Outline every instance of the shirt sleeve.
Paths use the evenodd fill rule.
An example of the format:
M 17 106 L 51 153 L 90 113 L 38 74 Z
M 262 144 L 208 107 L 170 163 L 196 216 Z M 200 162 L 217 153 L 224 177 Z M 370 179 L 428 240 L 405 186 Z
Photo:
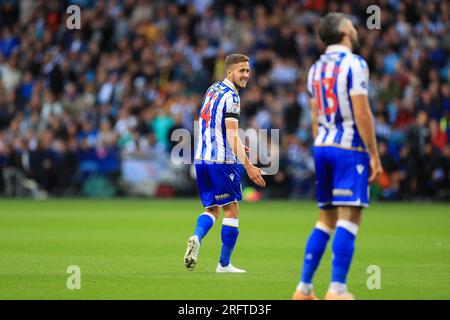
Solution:
M 239 119 L 240 111 L 240 101 L 239 96 L 235 93 L 233 92 L 226 98 L 224 111 L 225 113 L 224 117 L 227 118 L 232 118 Z
M 349 87 L 349 91 L 350 95 L 368 95 L 369 81 L 369 69 L 367 64 L 365 60 L 361 57 L 355 55 L 351 62 L 348 75 Z

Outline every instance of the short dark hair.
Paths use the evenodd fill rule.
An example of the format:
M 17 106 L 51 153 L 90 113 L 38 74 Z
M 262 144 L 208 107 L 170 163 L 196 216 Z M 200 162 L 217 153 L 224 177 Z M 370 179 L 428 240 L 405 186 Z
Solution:
M 227 71 L 231 65 L 249 61 L 249 57 L 245 55 L 241 54 L 230 54 L 232 55 L 228 55 L 225 59 L 225 70 Z
M 344 36 L 340 29 L 343 22 L 347 17 L 345 14 L 334 12 L 328 14 L 320 20 L 318 31 L 320 39 L 327 45 L 335 44 L 341 42 Z

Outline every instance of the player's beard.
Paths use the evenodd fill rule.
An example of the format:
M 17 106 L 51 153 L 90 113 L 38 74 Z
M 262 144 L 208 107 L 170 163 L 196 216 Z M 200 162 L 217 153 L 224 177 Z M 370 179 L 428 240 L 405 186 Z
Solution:
M 233 83 L 235 87 L 239 90 L 245 88 L 248 81 L 248 78 L 246 81 L 244 86 L 241 85 L 240 82 L 241 84 L 241 79 L 237 78 L 239 79 L 232 79 L 234 80 Z

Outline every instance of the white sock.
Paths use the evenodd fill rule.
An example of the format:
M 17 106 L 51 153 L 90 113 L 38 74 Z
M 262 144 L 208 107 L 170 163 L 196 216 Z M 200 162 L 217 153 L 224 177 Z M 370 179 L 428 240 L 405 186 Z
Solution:
M 200 215 L 206 215 L 208 216 L 212 219 L 213 223 L 214 224 L 216 220 L 216 217 L 210 213 L 205 211 L 206 212 L 204 212 Z
M 329 291 L 330 291 L 336 294 L 342 294 L 347 292 L 347 285 L 344 283 L 335 282 L 331 282 L 329 289 Z
M 313 284 L 309 284 L 301 282 L 300 282 L 297 287 L 297 291 L 299 291 L 306 295 L 310 295 L 313 290 Z

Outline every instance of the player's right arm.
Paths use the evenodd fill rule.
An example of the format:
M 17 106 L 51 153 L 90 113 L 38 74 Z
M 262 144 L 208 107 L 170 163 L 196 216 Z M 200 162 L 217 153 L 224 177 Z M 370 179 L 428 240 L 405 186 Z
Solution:
M 240 107 L 236 100 L 232 99 L 228 99 L 227 109 L 225 111 L 225 127 L 226 131 L 227 143 L 230 145 L 233 152 L 236 156 L 239 162 L 242 163 L 250 179 L 259 186 L 264 187 L 266 184 L 261 174 L 261 170 L 252 164 L 246 154 L 246 149 L 241 140 L 238 134 L 238 119 L 240 111 Z
M 313 138 L 315 139 L 318 133 L 318 114 L 314 98 L 312 97 L 311 96 L 309 100 L 310 102 L 310 106 L 312 118 L 312 130 Z
M 312 130 L 313 138 L 315 139 L 318 133 L 318 113 L 315 102 L 313 94 L 313 89 L 312 85 L 313 79 L 313 75 L 315 68 L 314 64 L 310 69 L 308 73 L 307 80 L 307 89 L 309 96 L 310 107 L 312 118 Z
M 352 81 L 352 86 L 350 89 L 350 94 L 353 107 L 353 111 L 356 124 L 359 133 L 370 155 L 370 161 L 371 173 L 369 178 L 369 182 L 375 181 L 383 171 L 378 151 L 374 125 L 374 119 L 371 110 L 368 98 L 368 68 L 365 61 L 356 61 L 351 65 L 353 78 Z

